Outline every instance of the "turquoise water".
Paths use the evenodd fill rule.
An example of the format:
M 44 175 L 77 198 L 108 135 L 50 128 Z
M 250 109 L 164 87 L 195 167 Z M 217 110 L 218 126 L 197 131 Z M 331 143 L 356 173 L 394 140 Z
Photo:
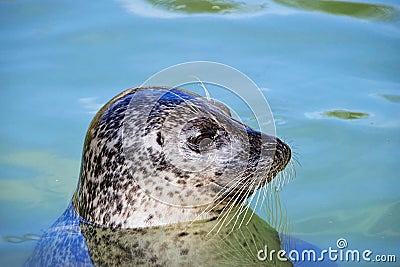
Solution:
M 275 116 L 278 135 L 292 146 L 301 164 L 297 166 L 295 179 L 280 191 L 281 201 L 286 208 L 293 234 L 321 248 L 334 247 L 337 239 L 345 237 L 351 249 L 369 249 L 378 254 L 397 254 L 397 263 L 400 259 L 400 161 L 400 26 L 398 13 L 400 5 L 397 1 L 364 1 L 370 5 L 345 4 L 316 4 L 294 1 L 253 1 L 247 6 L 231 5 L 212 13 L 222 1 L 214 1 L 212 5 L 196 6 L 182 6 L 182 1 L 172 1 L 167 5 L 160 3 L 165 1 L 99 1 L 80 4 L 64 1 L 0 1 L 0 8 L 0 62 L 1 108 L 0 149 L 0 260 L 1 266 L 20 266 L 33 250 L 38 236 L 55 221 L 68 205 L 77 183 L 81 151 L 86 130 L 94 114 L 101 105 L 124 89 L 139 85 L 153 74 L 174 64 L 196 60 L 217 61 L 234 67 L 248 75 L 263 91 Z M 367 266 L 397 266 L 387 263 L 377 265 L 371 263 Z

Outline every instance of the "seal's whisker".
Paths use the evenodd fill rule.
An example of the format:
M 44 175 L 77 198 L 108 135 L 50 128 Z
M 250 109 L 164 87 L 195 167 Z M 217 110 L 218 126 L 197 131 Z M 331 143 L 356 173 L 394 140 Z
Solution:
M 287 168 L 278 174 L 282 177 L 282 181 L 283 180 L 281 187 L 282 187 L 287 184 L 291 181 L 293 180 L 296 175 L 296 170 L 292 161 L 290 161 Z
M 279 190 L 280 190 L 282 182 L 282 174 L 280 173 L 278 173 L 272 183 L 272 185 L 273 185 Z
M 245 177 L 241 176 L 239 176 L 235 178 L 228 182 L 226 186 L 221 190 L 217 193 L 217 197 L 218 196 L 228 193 L 232 191 L 236 188 L 237 184 L 241 184 L 239 183 L 246 179 L 246 175 Z M 229 185 L 232 184 L 233 182 L 233 185 Z
M 290 161 L 294 160 L 296 164 L 297 163 L 300 167 L 302 166 L 298 158 L 299 154 L 296 152 L 292 152 L 292 160 Z
M 241 230 L 240 233 L 237 232 L 229 238 L 224 238 L 220 240 L 223 242 L 224 247 L 223 251 L 229 252 L 227 253 L 219 253 L 226 261 L 226 266 L 232 266 L 232 258 L 237 265 L 244 266 L 254 266 L 254 251 L 257 251 L 257 248 L 253 251 L 249 248 L 247 240 Z
M 281 175 L 283 179 L 281 180 L 283 180 L 282 185 L 282 187 L 287 184 L 288 184 L 291 179 L 291 171 L 289 168 L 287 171 L 283 171 Z
M 288 176 L 287 183 L 291 182 L 294 178 L 296 175 L 296 170 L 294 166 L 293 162 L 290 162 L 288 166 L 288 171 L 287 169 Z
M 239 230 L 242 226 L 244 220 L 249 209 L 251 209 L 249 205 L 245 205 L 242 212 L 245 212 L 243 216 L 242 215 L 242 219 L 238 227 Z M 237 219 L 235 222 L 235 225 L 238 220 L 239 218 L 240 213 L 237 217 Z
M 294 179 L 295 176 L 296 178 L 297 172 L 296 174 L 296 169 L 293 163 L 294 162 L 291 162 L 290 167 L 293 174 L 292 174 Z
M 224 243 L 226 245 L 234 251 L 232 252 L 237 252 L 233 255 L 231 256 L 237 257 L 238 255 L 242 256 L 241 259 L 244 256 L 246 256 L 245 250 L 244 249 L 240 249 L 236 247 L 232 241 L 233 241 L 231 238 L 228 239 L 227 237 L 221 239 Z M 239 243 L 241 242 L 237 242 L 236 236 L 232 237 L 236 240 L 233 240 L 236 241 L 235 243 Z M 230 234 L 226 235 L 229 236 L 229 235 Z
M 217 234 L 221 228 L 224 224 L 228 216 L 235 205 L 236 203 L 242 195 L 243 190 L 245 189 L 250 182 L 251 181 L 246 181 L 245 183 L 241 185 L 241 187 L 229 201 L 225 206 L 222 211 L 221 214 L 222 214 L 218 220 L 217 225 L 220 223 L 221 223 L 221 227 L 218 229 Z M 233 217 L 235 217 L 236 213 L 235 214 Z M 228 211 L 227 209 L 228 207 Z M 222 224 L 221 222 L 222 220 Z
M 247 192 L 244 198 L 244 200 L 242 206 L 240 208 L 240 213 L 242 213 L 244 209 L 247 209 L 248 205 L 245 204 L 248 202 L 249 202 L 250 195 L 253 194 L 257 187 L 256 184 L 256 179 L 252 179 L 250 183 L 251 183 L 250 186 L 247 187 Z
M 250 173 L 249 175 L 247 175 L 243 177 L 242 176 L 242 180 L 246 180 L 245 183 L 241 184 L 242 187 L 240 191 L 242 192 L 245 187 L 250 184 L 252 185 L 253 183 L 253 181 L 248 179 L 251 175 Z M 236 193 L 235 195 L 232 199 L 236 197 L 240 197 L 241 195 L 242 194 L 237 195 Z M 244 199 L 244 201 L 247 197 L 248 195 L 248 193 Z M 251 191 L 250 189 L 249 192 Z
M 224 226 L 226 220 L 231 211 L 234 207 L 236 203 L 239 199 L 241 196 L 241 194 L 249 182 L 247 180 L 236 193 L 233 198 L 230 199 L 228 203 L 224 208 L 221 213 L 222 215 L 219 219 L 216 225 L 219 225 L 217 224 L 221 223 L 221 225 L 218 230 L 217 233 L 219 232 L 222 226 Z M 236 211 L 233 217 L 235 217 L 237 211 Z M 226 210 L 227 206 L 229 208 Z M 233 202 L 233 203 L 230 202 L 234 201 Z
M 269 186 L 268 179 L 265 179 L 263 189 L 263 198 L 265 199 L 267 197 Z
M 243 186 L 243 180 L 245 184 L 248 184 L 249 182 L 248 178 L 252 175 L 250 174 L 249 174 L 245 176 L 239 176 L 232 181 L 237 180 L 233 185 L 229 185 L 231 182 L 228 183 L 226 187 L 226 192 L 223 193 L 226 193 L 233 192 L 238 186 L 242 184 Z
M 265 179 L 263 187 L 261 188 L 262 194 L 262 200 L 260 206 L 261 207 L 263 207 L 265 201 L 267 197 L 268 184 L 269 186 L 267 179 Z M 256 210 L 256 208 L 254 208 L 254 213 Z M 261 192 L 258 193 L 261 194 Z M 247 225 L 249 222 L 246 224 Z
M 240 177 L 240 176 L 233 179 L 228 183 L 226 187 L 224 187 L 217 193 L 216 198 L 216 199 L 220 199 L 218 203 L 213 203 L 209 204 L 207 208 L 205 209 L 206 211 L 208 207 L 211 207 L 210 210 L 222 203 L 225 199 L 229 197 L 229 192 L 235 189 L 242 181 L 245 177 Z M 235 183 L 231 186 L 227 187 L 230 183 Z M 221 199 L 222 195 L 224 197 Z
M 242 236 L 242 240 L 243 238 L 246 242 L 246 247 L 247 249 L 246 250 L 251 254 L 250 259 L 254 258 L 253 257 L 252 251 L 259 251 L 258 250 L 258 248 L 254 239 L 254 236 L 252 235 L 250 235 L 251 239 L 250 241 L 252 241 L 251 243 L 247 242 L 247 239 L 243 232 L 244 231 L 240 231 L 240 232 Z M 254 247 L 254 249 L 252 250 L 250 247 L 250 245 L 253 245 Z
M 257 242 L 255 240 L 255 236 L 254 235 L 250 235 L 253 242 L 254 247 L 254 251 L 257 251 L 258 249 Z
M 262 207 L 265 201 L 266 197 L 266 185 L 264 185 L 260 190 L 260 192 L 258 193 L 262 194 L 262 198 L 261 202 L 260 207 Z M 255 208 L 254 210 L 256 210 Z
M 230 221 L 228 221 L 227 226 L 235 217 L 236 219 L 233 226 L 231 231 L 234 229 L 240 217 L 240 216 L 243 212 L 245 209 L 245 212 L 244 217 L 247 213 L 248 206 L 247 208 L 245 204 L 244 204 L 248 198 L 250 193 L 252 190 L 255 184 L 255 180 L 253 180 L 250 186 L 247 191 L 246 195 L 242 204 L 236 212 Z M 237 227 L 240 228 L 240 227 L 241 226 Z
M 248 251 L 239 240 L 237 236 L 238 235 L 234 235 L 234 238 L 236 242 L 235 243 L 239 244 L 238 250 L 240 250 L 244 252 L 244 254 L 247 254 L 248 258 L 250 258 L 255 257 L 251 254 L 252 253 Z M 242 231 L 239 230 L 238 232 L 239 232 L 243 235 Z M 246 240 L 246 238 L 243 239 Z
M 213 209 L 216 205 L 217 206 L 222 203 L 225 199 L 229 197 L 229 192 L 230 192 L 236 189 L 242 182 L 245 178 L 246 177 L 239 177 L 235 183 L 235 184 L 229 187 L 225 188 L 224 188 L 218 192 L 217 197 L 222 196 L 224 196 L 221 200 L 212 207 Z M 231 200 L 229 200 L 228 203 L 229 204 Z M 237 194 L 236 192 L 235 196 Z
M 247 225 L 250 221 L 254 214 L 254 213 L 257 209 L 260 197 L 262 200 L 260 206 L 262 206 L 265 200 L 267 192 L 268 186 L 269 186 L 268 179 L 261 179 L 263 180 L 259 180 L 259 182 L 257 186 L 257 188 L 261 188 L 261 190 L 262 192 L 254 192 L 253 196 L 249 202 L 248 205 L 250 208 L 250 205 L 254 198 L 255 194 L 258 194 L 256 202 L 254 208 L 252 208 L 252 213 L 246 224 Z M 264 181 L 264 185 L 262 186 L 259 185 Z M 261 193 L 262 193 L 262 197 L 261 198 Z
M 211 211 L 216 207 L 225 201 L 225 199 L 229 197 L 229 196 L 230 195 L 225 192 L 229 191 L 232 187 L 228 188 L 224 188 L 219 191 L 219 193 L 223 191 L 224 191 L 224 195 L 225 194 L 223 198 L 218 201 L 220 202 L 215 203 L 211 203 L 196 217 L 193 221 L 197 220 L 199 218 L 203 215 L 210 212 Z M 235 187 L 233 188 L 236 188 L 245 177 L 241 177 L 239 176 L 232 180 L 237 180 L 235 183 Z M 230 202 L 229 200 L 228 203 L 224 208 L 222 211 L 223 212 Z
M 241 227 L 243 223 L 246 216 L 247 212 L 250 208 L 250 206 L 256 194 L 258 194 L 257 200 L 255 205 L 254 209 L 250 209 L 252 210 L 252 213 L 249 218 L 246 224 L 246 226 L 251 219 L 257 206 L 258 200 L 260 194 L 255 190 L 260 186 L 261 181 L 260 179 L 252 194 L 251 198 L 246 206 L 246 212 L 242 219 L 242 221 L 240 223 L 239 228 Z
M 280 227 L 282 220 L 283 211 L 282 210 L 282 205 L 281 205 L 277 190 L 272 189 L 271 193 L 269 197 L 270 205 L 271 209 L 270 216 L 270 222 L 271 226 L 278 228 L 280 228 Z

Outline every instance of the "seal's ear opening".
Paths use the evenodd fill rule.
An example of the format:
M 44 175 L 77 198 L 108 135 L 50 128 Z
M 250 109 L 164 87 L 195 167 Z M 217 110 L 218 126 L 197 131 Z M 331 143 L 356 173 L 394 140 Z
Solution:
M 216 107 L 220 110 L 221 110 L 221 112 L 230 117 L 232 117 L 230 109 L 224 104 L 223 103 L 218 101 L 214 99 L 206 99 L 207 102 Z

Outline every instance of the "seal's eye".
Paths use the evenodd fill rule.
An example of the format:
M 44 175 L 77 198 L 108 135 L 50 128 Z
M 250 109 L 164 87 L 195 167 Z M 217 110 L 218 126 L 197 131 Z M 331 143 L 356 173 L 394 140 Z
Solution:
M 199 153 L 210 150 L 213 147 L 215 134 L 213 131 L 209 130 L 205 132 L 204 132 L 197 136 L 193 138 L 190 138 L 189 147 L 194 151 L 198 153 Z
M 213 143 L 214 139 L 213 141 L 214 136 L 212 133 L 208 132 L 202 134 L 197 137 L 196 136 L 195 142 L 199 147 L 200 151 L 203 151 L 211 147 Z

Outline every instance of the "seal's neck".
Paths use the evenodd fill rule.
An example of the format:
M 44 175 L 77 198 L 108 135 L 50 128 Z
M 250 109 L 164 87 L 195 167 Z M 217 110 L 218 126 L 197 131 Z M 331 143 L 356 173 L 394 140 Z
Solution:
M 161 202 L 143 193 L 140 194 L 141 199 L 139 205 L 135 205 L 130 209 L 135 211 L 124 221 L 124 218 L 116 218 L 118 221 L 123 222 L 122 228 L 136 228 L 140 227 L 163 226 L 181 223 L 188 223 L 197 221 L 208 220 L 219 216 L 219 211 L 216 209 L 207 210 L 207 206 L 197 207 L 181 207 Z
M 95 185 L 89 184 L 80 186 L 87 189 L 79 191 L 79 187 L 73 198 L 73 204 L 77 212 L 83 219 L 101 226 L 112 228 L 122 228 L 127 229 L 169 225 L 178 223 L 200 221 L 214 218 L 219 216 L 221 208 L 217 207 L 210 208 L 206 206 L 196 207 L 186 207 L 176 206 L 162 202 L 152 197 L 139 187 L 131 184 L 126 185 L 123 196 L 113 193 L 118 191 L 114 190 L 103 192 L 92 187 Z M 98 194 L 92 199 L 94 193 L 86 194 L 84 192 L 91 192 L 90 187 Z

